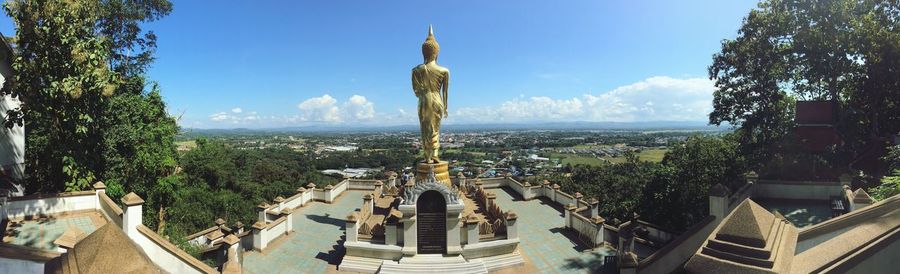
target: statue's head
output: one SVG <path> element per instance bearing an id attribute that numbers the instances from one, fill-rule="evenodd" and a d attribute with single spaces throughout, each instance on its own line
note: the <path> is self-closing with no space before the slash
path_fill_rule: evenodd
<path id="1" fill-rule="evenodd" d="M 440 49 L 439 45 L 435 39 L 431 25 L 429 25 L 429 32 L 427 37 L 425 41 L 422 45 L 422 52 L 425 63 L 427 63 L 431 61 L 436 60 L 439 53 Z"/>

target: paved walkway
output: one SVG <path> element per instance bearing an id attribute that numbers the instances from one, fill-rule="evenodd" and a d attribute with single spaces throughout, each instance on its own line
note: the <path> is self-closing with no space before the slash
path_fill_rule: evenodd
<path id="1" fill-rule="evenodd" d="M 602 272 L 603 256 L 614 255 L 614 251 L 604 248 L 599 248 L 595 250 L 587 250 L 586 246 L 571 240 L 575 236 L 569 231 L 563 230 L 564 222 L 564 215 L 561 207 L 555 203 L 543 198 L 524 201 L 519 194 L 507 188 L 487 190 L 497 194 L 496 201 L 504 211 L 512 209 L 518 216 L 518 233 L 521 241 L 520 248 L 529 261 L 542 273 L 595 273 Z"/>
<path id="2" fill-rule="evenodd" d="M 333 272 L 343 257 L 344 217 L 361 205 L 364 191 L 348 191 L 332 204 L 316 202 L 309 204 L 297 211 L 302 214 L 294 218 L 294 232 L 270 245 L 264 253 L 254 252 L 244 252 L 244 270 L 248 273 L 314 273 Z M 600 273 L 604 255 L 612 255 L 613 251 L 603 248 L 591 251 L 571 239 L 571 233 L 562 229 L 563 219 L 562 208 L 549 206 L 545 203 L 556 204 L 543 199 L 524 201 L 509 189 L 492 189 L 488 190 L 497 194 L 497 201 L 503 210 L 512 210 L 519 215 L 518 223 L 521 242 L 520 249 L 535 269 L 542 273 Z"/>
<path id="3" fill-rule="evenodd" d="M 40 219 L 11 221 L 8 226 L 3 236 L 3 242 L 19 245 L 55 251 L 58 246 L 52 242 L 58 238 L 71 226 L 79 229 L 86 234 L 90 234 L 105 223 L 105 219 L 95 212 L 81 213 L 69 215 L 45 217 Z"/>
<path id="4" fill-rule="evenodd" d="M 277 240 L 268 246 L 264 253 L 254 252 L 245 252 L 243 266 L 246 273 L 322 273 L 335 270 L 335 266 L 339 264 L 344 254 L 342 244 L 344 240 L 345 217 L 352 211 L 362 206 L 362 196 L 367 192 L 363 191 L 348 191 L 343 194 L 332 204 L 313 202 L 299 209 L 299 215 L 295 216 L 293 222 L 294 232 Z"/>

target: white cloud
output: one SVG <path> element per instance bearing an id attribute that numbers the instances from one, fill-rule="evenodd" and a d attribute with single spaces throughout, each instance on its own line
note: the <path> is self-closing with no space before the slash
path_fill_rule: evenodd
<path id="1" fill-rule="evenodd" d="M 230 116 L 227 113 L 223 112 L 218 112 L 220 113 L 216 113 L 209 116 L 212 121 L 223 121 L 229 119 Z"/>
<path id="2" fill-rule="evenodd" d="M 353 95 L 344 102 L 339 104 L 338 100 L 328 94 L 307 99 L 296 106 L 300 109 L 300 114 L 292 119 L 301 122 L 343 123 L 366 122 L 374 120 L 376 116 L 374 103 L 368 100 L 365 96 L 359 95 Z"/>
<path id="3" fill-rule="evenodd" d="M 447 123 L 536 122 L 604 121 L 621 122 L 666 121 L 704 121 L 711 109 L 713 82 L 704 78 L 676 78 L 662 76 L 649 78 L 601 93 L 589 93 L 567 98 L 557 98 L 546 96 L 527 97 L 519 95 L 498 104 L 481 107 L 463 107 L 452 108 Z M 269 127 L 301 125 L 315 123 L 384 125 L 417 124 L 417 116 L 415 105 L 401 107 L 392 112 L 378 112 L 374 102 L 361 95 L 353 95 L 345 100 L 339 100 L 328 94 L 304 100 L 296 105 L 299 112 L 292 114 L 259 113 L 255 111 L 235 108 L 230 111 L 222 111 L 209 115 L 209 120 L 216 124 L 231 124 L 254 127 Z"/>
<path id="4" fill-rule="evenodd" d="M 336 123 L 342 121 L 339 109 L 337 105 L 337 100 L 327 94 L 320 97 L 315 97 L 305 100 L 296 106 L 302 111 L 299 117 L 299 121 L 312 122 L 323 122 Z"/>
<path id="5" fill-rule="evenodd" d="M 347 115 L 354 120 L 361 121 L 367 121 L 373 119 L 375 116 L 374 104 L 372 102 L 368 101 L 366 97 L 358 95 L 352 95 L 348 101 L 344 105 L 344 109 Z"/>
<path id="6" fill-rule="evenodd" d="M 598 95 L 588 94 L 571 98 L 557 99 L 541 96 L 526 98 L 515 98 L 495 106 L 473 108 L 469 107 L 460 108 L 451 114 L 455 122 L 516 122 L 539 121 L 602 121 L 625 122 L 654 121 L 703 121 L 712 108 L 711 104 L 714 87 L 712 81 L 704 78 L 696 78 L 680 79 L 662 76 L 649 78 L 636 83 L 620 87 Z"/>

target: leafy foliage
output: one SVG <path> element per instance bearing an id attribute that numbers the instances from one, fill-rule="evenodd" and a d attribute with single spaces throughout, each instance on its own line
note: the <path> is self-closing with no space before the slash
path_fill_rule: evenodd
<path id="1" fill-rule="evenodd" d="M 12 64 L 15 73 L 9 89 L 3 91 L 21 99 L 22 106 L 7 113 L 6 126 L 23 125 L 27 127 L 26 158 L 26 169 L 29 173 L 27 186 L 29 191 L 84 190 L 99 172 L 99 141 L 102 137 L 102 129 L 98 120 L 102 114 L 104 103 L 117 87 L 120 78 L 118 73 L 111 70 L 106 63 L 110 50 L 94 27 L 99 18 L 100 3 L 91 1 L 35 1 L 19 0 L 5 3 L 4 8 L 17 25 L 16 41 L 18 53 Z"/>
<path id="2" fill-rule="evenodd" d="M 336 183 L 337 179 L 322 174 L 315 169 L 312 158 L 288 149 L 239 150 L 228 147 L 221 142 L 202 138 L 197 140 L 197 147 L 181 155 L 179 161 L 183 171 L 175 176 L 164 178 L 156 184 L 157 188 L 154 195 L 168 203 L 166 228 L 173 234 L 189 234 L 207 228 L 217 217 L 250 225 L 256 222 L 255 206 L 262 202 L 269 202 L 277 196 L 288 197 L 296 193 L 296 189 L 311 182 L 321 187 Z"/>
<path id="3" fill-rule="evenodd" d="M 833 100 L 840 105 L 838 127 L 848 145 L 842 149 L 852 158 L 853 151 L 900 130 L 900 78 L 896 77 L 900 64 L 900 1 L 837 0 L 833 1 L 799 0 L 769 0 L 763 2 L 745 18 L 736 39 L 723 40 L 720 53 L 715 54 L 709 69 L 709 77 L 715 81 L 714 109 L 710 114 L 710 123 L 718 125 L 727 123 L 738 127 L 736 131 L 741 150 L 749 159 L 752 167 L 758 167 L 779 153 L 778 145 L 790 131 L 794 101 L 799 100 Z"/>

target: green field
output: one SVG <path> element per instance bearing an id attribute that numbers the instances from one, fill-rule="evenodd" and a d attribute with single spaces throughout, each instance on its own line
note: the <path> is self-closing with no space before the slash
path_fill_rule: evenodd
<path id="1" fill-rule="evenodd" d="M 599 159 L 591 156 L 570 154 L 552 153 L 549 158 L 560 159 L 562 165 L 570 164 L 574 166 L 579 164 L 599 166 L 609 163 L 621 163 L 625 161 L 625 157 L 621 156 L 607 159 Z M 640 160 L 651 162 L 661 162 L 668 149 L 652 148 L 654 149 L 647 149 L 640 151 L 637 155 Z"/>
<path id="2" fill-rule="evenodd" d="M 179 141 L 175 142 L 176 147 L 185 148 L 183 149 L 189 150 L 193 149 L 197 147 L 196 141 L 194 140 L 190 140 L 188 141 Z"/>

